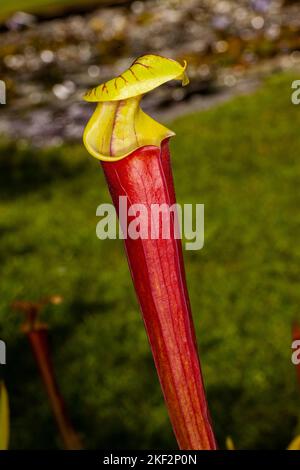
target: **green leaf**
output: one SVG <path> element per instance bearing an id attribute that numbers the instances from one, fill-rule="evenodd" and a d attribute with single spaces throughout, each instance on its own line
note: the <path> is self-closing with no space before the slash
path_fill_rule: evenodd
<path id="1" fill-rule="evenodd" d="M 1 382 L 0 385 L 0 450 L 7 450 L 8 446 L 9 438 L 9 404 L 7 391 L 5 386 L 3 382 Z"/>
<path id="2" fill-rule="evenodd" d="M 288 450 L 300 450 L 300 437 L 299 435 L 297 436 L 292 440 L 287 449 Z"/>

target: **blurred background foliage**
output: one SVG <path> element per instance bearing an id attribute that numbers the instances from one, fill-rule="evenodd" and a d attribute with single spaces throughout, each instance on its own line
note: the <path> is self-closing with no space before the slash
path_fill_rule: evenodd
<path id="1" fill-rule="evenodd" d="M 42 318 L 50 325 L 50 336 L 56 372 L 73 421 L 87 448 L 176 448 L 133 289 L 121 241 L 96 239 L 96 206 L 110 200 L 99 164 L 88 156 L 80 143 L 83 122 L 92 110 L 88 105 L 79 103 L 80 94 L 86 85 L 101 81 L 114 72 L 114 61 L 127 66 L 132 53 L 123 37 L 108 60 L 106 51 L 77 63 L 81 74 L 76 73 L 76 49 L 73 57 L 59 59 L 57 49 L 44 46 L 43 28 L 64 27 L 71 21 L 72 10 L 57 19 L 58 12 L 44 20 L 37 9 L 35 18 L 6 16 L 0 34 L 3 38 L 0 48 L 2 73 L 10 84 L 7 106 L 1 106 L 2 135 L 0 139 L 0 270 L 0 338 L 7 342 L 7 365 L 0 370 L 9 392 L 11 412 L 11 448 L 57 448 L 61 445 L 27 341 L 20 331 L 21 318 L 10 307 L 14 300 L 34 300 L 50 295 L 60 295 L 64 299 L 60 305 L 46 307 Z M 298 189 L 300 173 L 299 108 L 291 103 L 291 82 L 299 77 L 297 66 L 300 52 L 296 39 L 298 31 L 294 24 L 284 48 L 278 36 L 273 40 L 273 53 L 263 58 L 254 53 L 253 63 L 245 65 L 242 52 L 226 64 L 211 65 L 218 53 L 216 49 L 193 51 L 191 91 L 166 86 L 145 105 L 157 116 L 166 117 L 177 136 L 171 143 L 175 181 L 179 203 L 205 203 L 205 247 L 200 252 L 184 252 L 187 275 L 209 402 L 220 446 L 224 448 L 226 436 L 231 435 L 237 448 L 284 448 L 299 431 L 299 393 L 291 359 L 291 321 L 300 316 L 299 263 L 300 194 Z M 204 35 L 200 13 L 207 4 L 213 9 L 210 18 L 229 17 L 243 4 L 258 45 L 264 41 L 265 27 L 279 15 L 287 18 L 297 6 L 296 2 L 211 2 L 185 2 L 199 14 L 199 33 Z M 105 10 L 99 9 L 95 17 L 102 19 L 103 25 L 96 44 L 93 37 L 84 39 L 85 44 L 104 46 L 103 33 L 112 27 L 107 19 L 119 14 L 119 7 L 131 14 L 151 15 L 159 2 L 130 2 L 125 7 L 113 6 L 106 2 Z M 179 54 L 171 28 L 167 40 L 159 29 L 154 37 L 165 40 L 162 53 Z M 216 39 L 214 23 L 210 22 L 208 45 L 225 41 L 217 47 L 229 47 L 228 34 Z M 160 2 L 172 17 L 185 11 L 179 2 Z M 21 48 L 30 37 L 32 69 L 21 66 L 28 51 Z M 200 113 L 203 102 L 207 106 L 232 96 L 232 100 Z M 225 29 L 232 37 L 242 37 L 231 21 Z M 148 32 L 140 52 L 147 52 Z M 214 12 L 217 4 L 223 4 L 223 14 Z M 76 17 L 86 21 L 86 14 L 76 12 Z M 20 8 L 35 6 L 24 1 Z M 70 44 L 60 43 L 65 53 Z M 61 76 L 49 74 L 55 69 Z M 14 93 L 21 86 L 23 93 Z"/>

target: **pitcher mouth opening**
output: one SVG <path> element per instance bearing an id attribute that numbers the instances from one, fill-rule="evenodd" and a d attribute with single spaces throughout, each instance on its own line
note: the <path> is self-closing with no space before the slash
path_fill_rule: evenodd
<path id="1" fill-rule="evenodd" d="M 162 141 L 175 135 L 174 132 L 165 127 L 146 114 L 139 106 L 143 95 L 164 83 L 174 79 L 181 80 L 184 86 L 189 82 L 186 73 L 186 61 L 183 65 L 173 60 L 154 55 L 147 55 L 139 58 L 124 72 L 117 77 L 93 89 L 85 95 L 85 100 L 98 103 L 95 111 L 85 129 L 83 138 L 84 144 L 90 154 L 99 160 L 108 161 L 117 161 L 129 155 L 134 151 L 145 146 L 161 146 Z"/>
<path id="2" fill-rule="evenodd" d="M 143 112 L 140 106 L 141 96 L 124 100 L 109 102 L 99 103 L 84 132 L 83 140 L 86 147 L 90 154 L 99 160 L 108 161 L 117 161 L 127 156 L 139 148 L 150 145 L 160 147 L 162 141 L 167 138 L 176 134 L 162 125 Z"/>

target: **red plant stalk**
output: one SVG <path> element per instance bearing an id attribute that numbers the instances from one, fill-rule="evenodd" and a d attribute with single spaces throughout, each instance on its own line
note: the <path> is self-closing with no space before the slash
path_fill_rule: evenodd
<path id="1" fill-rule="evenodd" d="M 27 320 L 22 326 L 22 330 L 26 335 L 28 339 L 46 391 L 64 446 L 65 450 L 79 450 L 83 448 L 79 437 L 73 428 L 67 412 L 66 406 L 58 385 L 56 380 L 53 363 L 51 358 L 51 354 L 48 335 L 48 328 L 46 324 L 40 323 L 37 319 L 39 310 L 44 303 L 37 304 L 26 302 L 14 302 L 13 307 L 26 313 Z"/>
<path id="2" fill-rule="evenodd" d="M 85 130 L 84 141 L 87 150 L 95 157 L 100 159 L 114 204 L 118 213 L 123 233 L 128 261 L 134 285 L 139 302 L 166 404 L 179 447 L 186 450 L 216 450 L 216 443 L 210 419 L 198 355 L 184 268 L 181 242 L 178 236 L 177 217 L 168 213 L 170 228 L 167 238 L 162 229 L 163 222 L 151 217 L 151 210 L 154 204 L 170 208 L 176 201 L 168 145 L 169 137 L 175 134 L 145 114 L 139 106 L 143 94 L 172 79 L 182 80 L 183 86 L 189 82 L 185 73 L 186 62 L 182 67 L 178 62 L 155 55 L 147 55 L 137 59 L 126 72 L 87 93 L 85 99 L 99 103 Z M 120 196 L 132 208 L 134 204 L 143 205 L 138 218 L 141 230 L 147 227 L 147 233 L 140 233 L 139 237 L 126 236 L 134 220 L 123 217 L 123 211 L 120 205 Z"/>
<path id="3" fill-rule="evenodd" d="M 195 335 L 186 283 L 182 252 L 181 241 L 174 237 L 174 219 L 171 219 L 170 239 L 164 239 L 160 236 L 156 239 L 124 239 L 130 270 L 142 313 L 158 374 L 175 435 L 180 448 L 194 450 L 201 449 L 210 450 L 217 449 L 208 409 L 197 350 Z M 119 214 L 119 196 L 126 196 L 130 204 L 144 204 L 149 214 L 151 204 L 166 204 L 170 206 L 176 203 L 167 139 L 160 148 L 148 146 L 138 149 L 124 159 L 114 162 L 101 162 L 115 207 Z M 123 231 L 129 227 L 123 227 Z"/>
<path id="4" fill-rule="evenodd" d="M 66 450 L 80 450 L 82 447 L 80 440 L 73 428 L 67 413 L 66 406 L 57 384 L 50 352 L 48 338 L 48 333 L 46 329 L 31 330 L 27 335 L 47 393 L 57 425 L 59 429 Z"/>

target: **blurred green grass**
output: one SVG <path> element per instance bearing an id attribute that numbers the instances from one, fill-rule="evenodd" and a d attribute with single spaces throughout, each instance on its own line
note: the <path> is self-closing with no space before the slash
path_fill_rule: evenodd
<path id="1" fill-rule="evenodd" d="M 300 264 L 299 228 L 300 224 L 299 107 L 292 105 L 290 99 L 292 76 L 279 75 L 271 78 L 262 89 L 250 96 L 239 97 L 217 108 L 178 119 L 170 126 L 178 134 L 171 144 L 178 203 L 205 203 L 205 246 L 201 252 L 185 252 L 187 275 L 209 401 L 220 445 L 224 446 L 226 436 L 231 435 L 237 448 L 284 448 L 298 430 L 300 397 L 291 360 L 291 320 L 300 316 L 299 268 Z M 134 293 L 121 241 L 101 241 L 96 238 L 96 206 L 110 200 L 98 161 L 88 157 L 82 146 L 67 146 L 38 152 L 22 144 L 2 141 L 0 150 L 1 240 L 0 337 L 8 342 L 8 365 L 2 369 L 10 395 L 12 419 L 12 448 L 54 448 L 60 445 L 50 412 L 26 340 L 19 331 L 20 318 L 11 312 L 10 303 L 16 299 L 36 299 L 44 295 L 59 294 L 64 297 L 63 305 L 47 307 L 43 318 L 51 324 L 51 339 L 58 376 L 76 426 L 89 448 L 176 448 L 167 417 Z"/>
<path id="2" fill-rule="evenodd" d="M 42 13 L 44 14 L 48 11 L 54 11 L 63 9 L 65 7 L 85 5 L 91 4 L 96 6 L 97 0 L 32 0 L 15 0 L 12 2 L 8 0 L 1 0 L 1 4 L 0 19 L 2 19 L 13 13 L 17 11 L 23 11 L 31 13 Z M 98 4 L 104 3 L 104 0 L 98 0 Z"/>

